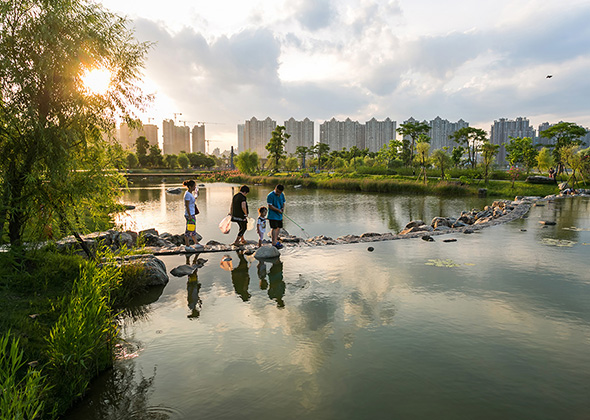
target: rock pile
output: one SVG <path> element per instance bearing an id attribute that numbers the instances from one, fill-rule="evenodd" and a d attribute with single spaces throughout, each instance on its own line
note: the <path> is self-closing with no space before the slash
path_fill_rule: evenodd
<path id="1" fill-rule="evenodd" d="M 485 206 L 483 210 L 474 209 L 470 211 L 463 211 L 457 218 L 451 217 L 434 217 L 429 225 L 421 220 L 410 221 L 398 235 L 405 235 L 417 232 L 446 232 L 454 229 L 477 225 L 490 224 L 491 221 L 498 219 L 511 213 L 520 203 L 514 201 L 502 200 L 492 202 L 493 205 Z"/>

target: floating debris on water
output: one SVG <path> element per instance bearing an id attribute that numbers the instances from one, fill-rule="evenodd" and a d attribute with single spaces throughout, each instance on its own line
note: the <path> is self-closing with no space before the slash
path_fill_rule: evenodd
<path id="1" fill-rule="evenodd" d="M 586 231 L 590 231 L 590 228 L 583 228 L 575 227 L 571 226 L 573 227 L 564 227 L 563 230 L 573 231 L 577 232 Z"/>
<path id="2" fill-rule="evenodd" d="M 449 259 L 444 260 L 438 259 L 430 259 L 424 264 L 426 265 L 430 265 L 438 267 L 444 267 L 448 268 L 459 267 L 460 265 Z"/>
<path id="3" fill-rule="evenodd" d="M 560 247 L 573 247 L 576 243 L 576 242 L 568 240 L 555 239 L 551 238 L 543 238 L 541 241 L 544 245 Z"/>

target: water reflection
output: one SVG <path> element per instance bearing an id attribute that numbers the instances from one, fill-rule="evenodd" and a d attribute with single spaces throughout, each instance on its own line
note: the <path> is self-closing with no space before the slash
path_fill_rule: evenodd
<path id="1" fill-rule="evenodd" d="M 249 300 L 251 296 L 248 290 L 249 285 L 250 281 L 249 270 L 249 265 L 243 253 L 239 251 L 237 252 L 239 263 L 231 271 L 231 276 L 232 282 L 235 292 L 239 295 L 241 299 L 245 302 Z"/>
<path id="2" fill-rule="evenodd" d="M 278 258 L 272 262 L 272 265 L 268 273 L 269 286 L 268 291 L 268 295 L 270 299 L 276 301 L 278 307 L 282 309 L 285 305 L 283 298 L 285 294 L 286 287 L 285 283 L 283 279 L 283 262 Z"/>
<path id="3" fill-rule="evenodd" d="M 153 392 L 153 385 L 156 375 L 156 368 L 152 369 L 154 374 L 147 378 L 141 373 L 135 373 L 136 366 L 133 361 L 119 363 L 116 368 L 100 376 L 93 384 L 93 389 L 101 389 L 103 393 L 91 393 L 87 397 L 87 405 L 79 405 L 66 414 L 65 419 L 80 419 L 91 420 L 118 419 L 167 420 L 178 415 L 174 410 L 161 406 L 150 406 L 149 401 L 150 397 Z"/>
<path id="4" fill-rule="evenodd" d="M 202 306 L 202 302 L 199 296 L 199 292 L 201 288 L 201 284 L 198 279 L 197 269 L 192 274 L 188 276 L 187 289 L 187 293 L 188 307 L 191 312 L 186 316 L 190 319 L 199 318 Z"/>

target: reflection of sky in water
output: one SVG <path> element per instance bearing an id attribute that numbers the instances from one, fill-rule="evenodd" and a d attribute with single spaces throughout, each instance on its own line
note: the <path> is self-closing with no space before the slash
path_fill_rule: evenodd
<path id="1" fill-rule="evenodd" d="M 262 266 L 254 259 L 231 253 L 233 272 L 219 268 L 224 254 L 202 254 L 208 261 L 198 272 L 200 311 L 199 318 L 186 318 L 192 312 L 187 277 L 172 278 L 157 302 L 151 304 L 147 319 L 125 322 L 124 336 L 144 349 L 134 361 L 137 371 L 149 376 L 157 366 L 148 405 L 170 407 L 170 418 L 289 418 L 487 418 L 583 418 L 588 416 L 588 384 L 590 380 L 590 277 L 588 273 L 590 230 L 564 231 L 563 227 L 590 228 L 590 200 L 566 201 L 533 208 L 527 218 L 469 235 L 455 235 L 457 242 L 425 242 L 418 239 L 372 243 L 375 252 L 367 252 L 368 243 L 314 248 L 289 248 L 282 251 L 280 267 L 269 262 Z M 541 237 L 562 237 L 577 243 L 569 249 L 542 244 Z M 187 261 L 182 255 L 163 258 L 169 270 Z M 435 259 L 452 261 L 458 266 L 450 268 L 425 265 Z M 557 220 L 557 226 L 542 227 L 539 220 Z M 269 290 L 273 277 L 279 289 Z M 83 418 L 94 418 L 86 411 Z"/>

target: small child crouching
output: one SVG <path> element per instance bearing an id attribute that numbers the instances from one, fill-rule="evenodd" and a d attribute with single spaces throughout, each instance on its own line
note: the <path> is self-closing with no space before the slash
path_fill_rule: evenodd
<path id="1" fill-rule="evenodd" d="M 258 209 L 259 217 L 258 217 L 256 226 L 257 232 L 259 236 L 258 247 L 262 246 L 264 235 L 266 232 L 266 222 L 267 208 L 263 206 Z"/>

